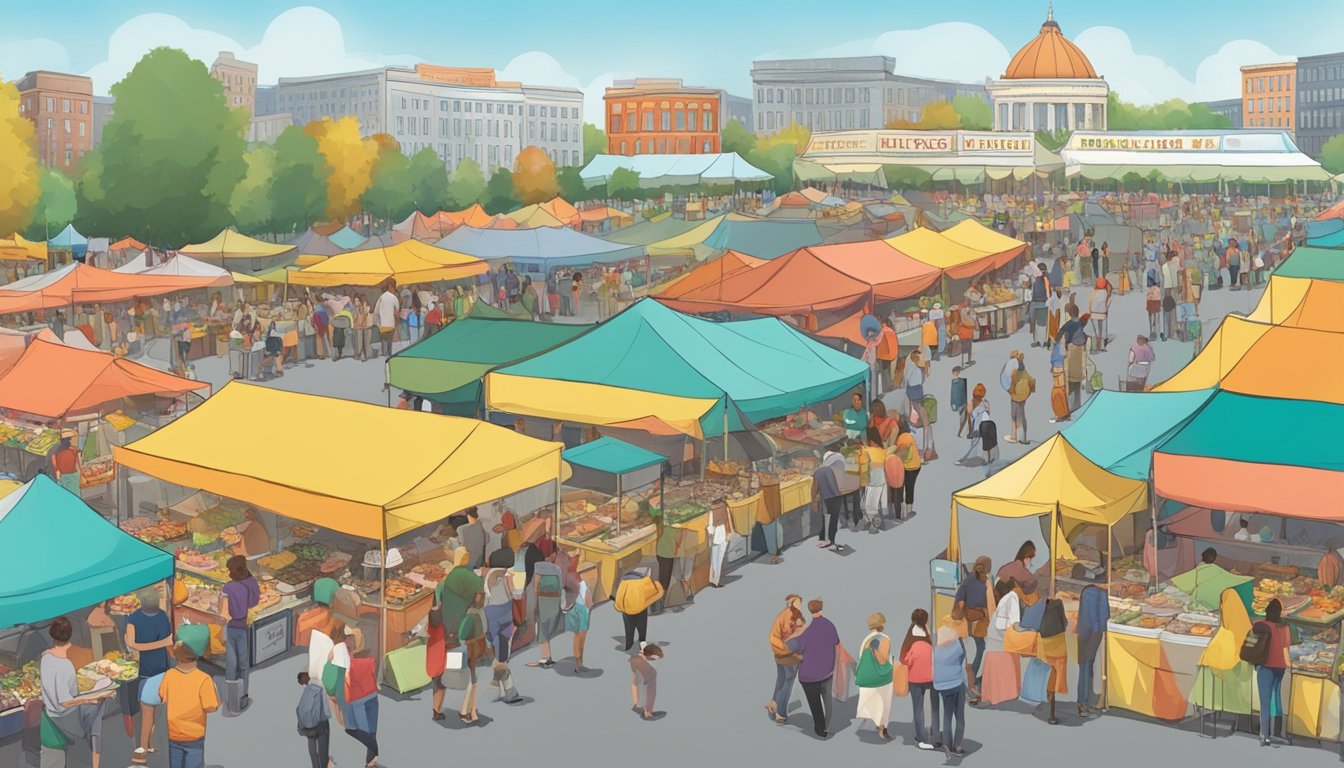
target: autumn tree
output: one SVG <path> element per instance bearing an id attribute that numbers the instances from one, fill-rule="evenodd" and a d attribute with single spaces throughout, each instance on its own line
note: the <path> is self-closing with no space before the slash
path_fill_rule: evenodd
<path id="1" fill-rule="evenodd" d="M 65 173 L 57 168 L 42 168 L 39 183 L 40 194 L 25 235 L 32 240 L 45 240 L 65 229 L 74 220 L 77 204 L 74 183 Z"/>
<path id="2" fill-rule="evenodd" d="M 478 163 L 469 156 L 459 161 L 450 179 L 448 196 L 451 208 L 458 210 L 464 209 L 480 201 L 484 197 L 486 186 L 486 179 Z"/>
<path id="3" fill-rule="evenodd" d="M 557 196 L 559 190 L 554 163 L 545 151 L 535 146 L 527 146 L 519 153 L 515 161 L 512 175 L 515 194 L 524 205 L 544 202 Z"/>
<path id="4" fill-rule="evenodd" d="M 358 119 L 354 116 L 348 116 L 335 120 L 328 118 L 311 122 L 304 129 L 306 134 L 316 140 L 319 154 L 323 157 L 330 171 L 327 181 L 327 219 L 343 220 L 359 212 L 361 199 L 371 184 L 373 166 L 378 153 L 378 141 L 361 139 Z"/>
<path id="5" fill-rule="evenodd" d="M 88 161 L 81 183 L 81 204 L 100 208 L 91 218 L 148 243 L 173 247 L 210 238 L 233 221 L 230 206 L 233 190 L 248 169 L 244 161 L 247 112 L 228 108 L 221 84 L 210 75 L 204 64 L 178 49 L 160 47 L 146 54 L 123 80 L 111 87 L 117 110 L 104 129 L 98 156 Z"/>
<path id="6" fill-rule="evenodd" d="M 319 152 L 317 140 L 308 134 L 303 127 L 295 125 L 286 128 L 277 139 L 275 147 L 274 167 L 270 191 L 270 201 L 274 226 L 277 232 L 299 232 L 323 218 L 328 204 L 328 180 L 331 170 Z"/>
<path id="7" fill-rule="evenodd" d="M 8 237 L 11 233 L 22 230 L 30 223 L 41 193 L 39 181 L 39 168 L 34 150 L 34 124 L 20 114 L 18 91 L 12 83 L 0 81 L 0 237 Z"/>
<path id="8" fill-rule="evenodd" d="M 519 205 L 514 188 L 513 175 L 508 169 L 501 167 L 495 170 L 486 185 L 481 197 L 481 202 L 486 212 L 494 215 L 503 213 L 513 210 Z"/>
<path id="9" fill-rule="evenodd" d="M 271 187 L 275 171 L 276 151 L 275 146 L 263 145 L 249 150 L 243 157 L 247 168 L 243 178 L 235 188 L 231 198 L 230 208 L 235 226 L 241 232 L 253 234 L 275 232 Z"/>

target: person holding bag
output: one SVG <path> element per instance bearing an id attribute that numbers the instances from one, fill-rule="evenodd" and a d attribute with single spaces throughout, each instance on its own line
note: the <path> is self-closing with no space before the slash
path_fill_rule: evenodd
<path id="1" fill-rule="evenodd" d="M 986 556 L 980 556 L 974 563 L 971 577 L 962 581 L 955 596 L 952 615 L 956 619 L 964 619 L 967 624 L 967 632 L 975 647 L 975 654 L 972 662 L 967 666 L 968 678 L 971 682 L 969 697 L 971 706 L 977 705 L 980 700 L 980 671 L 985 649 L 990 615 L 993 609 L 989 580 L 991 571 L 991 560 Z"/>
<path id="2" fill-rule="evenodd" d="M 938 695 L 933 691 L 932 646 L 928 630 L 928 612 L 922 609 L 915 609 L 911 615 L 911 624 L 903 641 L 899 662 L 907 669 L 908 688 L 911 698 L 914 734 L 917 747 L 921 750 L 932 750 L 942 746 L 939 737 L 940 704 Z M 932 718 L 926 729 L 924 718 L 924 699 L 929 696 Z"/>
<path id="3" fill-rule="evenodd" d="M 891 704 L 893 692 L 893 661 L 890 638 L 884 633 L 886 618 L 879 612 L 869 616 L 867 622 L 869 633 L 861 643 L 861 652 L 855 675 L 855 683 L 859 690 L 856 719 L 867 719 L 873 722 L 880 737 L 886 742 L 892 739 L 887 727 L 890 720 Z"/>
<path id="4" fill-rule="evenodd" d="M 312 681 L 306 670 L 297 674 L 297 682 L 303 689 L 300 700 L 296 708 L 298 734 L 306 738 L 312 768 L 328 768 L 335 765 L 329 754 L 330 738 L 329 711 L 325 693 L 320 683 Z"/>

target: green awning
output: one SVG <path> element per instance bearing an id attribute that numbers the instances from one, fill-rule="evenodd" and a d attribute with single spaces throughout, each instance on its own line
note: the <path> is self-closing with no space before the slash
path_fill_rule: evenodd
<path id="1" fill-rule="evenodd" d="M 389 382 L 392 386 L 434 399 L 462 388 L 479 384 L 480 379 L 494 368 L 519 361 L 563 344 L 591 329 L 590 325 L 535 322 L 513 318 L 478 301 L 467 317 L 456 321 L 418 343 L 391 357 L 388 363 Z M 447 399 L 457 401 L 479 394 L 478 386 Z"/>
<path id="2" fill-rule="evenodd" d="M 41 474 L 0 500 L 0 629 L 41 621 L 90 606 L 173 576 L 174 557 L 125 533 L 45 475 Z"/>
<path id="3" fill-rule="evenodd" d="M 661 455 L 610 436 L 605 436 L 598 439 L 564 451 L 562 455 L 564 460 L 574 466 L 583 467 L 614 475 L 624 474 L 648 467 L 661 465 L 665 460 Z"/>
<path id="4" fill-rule="evenodd" d="M 1334 280 L 1344 280 L 1344 250 L 1307 245 L 1296 248 L 1288 258 L 1274 270 L 1274 275 L 1289 277 Z"/>

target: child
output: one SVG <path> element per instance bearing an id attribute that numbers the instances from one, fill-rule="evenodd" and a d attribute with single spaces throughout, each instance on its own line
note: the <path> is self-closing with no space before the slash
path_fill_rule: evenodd
<path id="1" fill-rule="evenodd" d="M 949 403 L 953 413 L 958 414 L 958 429 L 957 436 L 961 437 L 963 433 L 963 428 L 969 429 L 970 423 L 970 415 L 965 407 L 967 399 L 967 380 L 960 375 L 962 370 L 960 366 L 954 366 L 952 373 L 951 393 L 949 399 Z"/>
<path id="2" fill-rule="evenodd" d="M 632 672 L 632 708 L 638 711 L 640 706 L 639 697 L 639 690 L 642 683 L 645 690 L 645 702 L 642 712 L 643 719 L 650 721 L 653 717 L 653 708 L 655 703 L 657 674 L 652 665 L 652 661 L 663 658 L 663 651 L 658 645 L 645 645 L 641 652 L 631 656 L 630 665 Z"/>
<path id="3" fill-rule="evenodd" d="M 303 689 L 300 700 L 296 709 L 299 734 L 307 738 L 312 768 L 327 768 L 334 763 L 329 756 L 330 729 L 329 724 L 330 715 L 328 707 L 326 692 L 321 684 L 311 681 L 307 671 L 298 673 L 297 680 Z"/>

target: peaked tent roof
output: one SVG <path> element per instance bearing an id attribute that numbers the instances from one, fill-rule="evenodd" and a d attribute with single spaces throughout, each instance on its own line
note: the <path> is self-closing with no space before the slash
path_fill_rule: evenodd
<path id="1" fill-rule="evenodd" d="M 487 376 L 487 401 L 493 410 L 554 418 L 546 414 L 567 413 L 566 418 L 591 424 L 605 424 L 656 415 L 671 424 L 687 421 L 684 414 L 666 416 L 655 408 L 613 419 L 603 393 L 620 390 L 713 403 L 731 400 L 752 422 L 785 414 L 805 404 L 826 401 L 863 382 L 868 370 L 864 363 L 813 340 L 776 318 L 717 323 L 685 315 L 645 298 L 589 332 L 552 351 L 496 371 Z M 706 414 L 703 410 L 692 417 L 698 419 Z"/>
<path id="2" fill-rule="evenodd" d="M 1344 250 L 1324 248 L 1310 245 L 1297 247 L 1282 264 L 1275 269 L 1274 274 L 1283 277 L 1306 278 L 1344 281 Z"/>
<path id="3" fill-rule="evenodd" d="M 994 516 L 1009 518 L 1033 517 L 1053 513 L 1057 508 L 1061 516 L 1075 521 L 1109 526 L 1148 506 L 1147 484 L 1143 481 L 1114 475 L 1090 461 L 1063 436 L 1057 434 L 985 480 L 954 493 L 949 543 L 949 559 L 959 558 L 958 506 Z"/>
<path id="4" fill-rule="evenodd" d="M 116 302 L 211 287 L 213 278 L 118 273 L 74 262 L 54 271 L 28 277 L 0 287 L 0 315 L 54 308 L 66 307 L 76 303 Z"/>
<path id="5" fill-rule="evenodd" d="M 1255 309 L 1246 318 L 1256 322 L 1337 332 L 1344 332 L 1344 282 L 1283 277 L 1276 274 L 1272 276 Z"/>
<path id="6" fill-rule="evenodd" d="M 185 379 L 100 351 L 89 351 L 35 338 L 9 371 L 0 376 L 0 407 L 52 419 L 88 412 L 126 397 L 145 395 L 175 396 L 207 388 L 209 383 Z"/>
<path id="7" fill-rule="evenodd" d="M 1344 460 L 1338 446 L 1338 435 L 1344 432 L 1344 405 L 1253 396 L 1219 391 L 1192 420 L 1154 452 L 1154 489 L 1160 496 L 1194 506 L 1236 512 L 1257 512 L 1290 517 L 1344 522 L 1344 505 L 1321 501 L 1344 498 Z M 1247 425 L 1311 425 L 1292 431 L 1291 440 L 1246 440 Z"/>
<path id="8" fill-rule="evenodd" d="M 73 227 L 73 224 L 68 224 L 63 230 L 49 240 L 50 247 L 61 250 L 66 250 L 77 249 L 87 246 L 88 240 Z"/>
<path id="9" fill-rule="evenodd" d="M 443 519 L 460 510 L 569 476 L 561 457 L 562 444 L 535 439 L 482 421 L 394 409 L 370 404 L 290 392 L 234 382 L 227 385 L 192 411 L 134 443 L 113 449 L 118 464 L 176 484 L 234 498 L 309 523 L 372 540 L 386 539 Z M 351 434 L 378 435 L 378 440 L 354 441 L 339 451 L 312 452 L 312 435 L 333 425 Z M 416 445 L 421 449 L 410 453 L 388 452 L 387 445 Z"/>
<path id="10" fill-rule="evenodd" d="M 729 250 L 717 258 L 705 262 L 677 278 L 662 289 L 658 296 L 660 300 L 674 299 L 689 293 L 719 284 L 728 276 L 740 271 L 756 267 L 767 261 Z"/>
<path id="11" fill-rule="evenodd" d="M 940 233 L 921 227 L 883 241 L 889 246 L 915 259 L 945 271 L 948 277 L 954 279 L 973 278 L 1006 265 L 1026 253 L 1027 243 L 998 233 L 971 219 L 966 219 Z"/>
<path id="12" fill-rule="evenodd" d="M 609 241 L 631 245 L 648 246 L 675 238 L 701 226 L 701 222 L 677 218 L 668 213 L 649 220 L 638 221 L 621 229 L 606 233 L 602 237 Z M 658 255 L 650 249 L 650 255 Z M 704 242 L 702 237 L 697 242 Z"/>
<path id="13" fill-rule="evenodd" d="M 346 225 L 339 230 L 327 236 L 328 241 L 334 244 L 341 249 L 346 250 L 351 250 L 359 247 L 365 242 L 367 238 Z"/>
<path id="14" fill-rule="evenodd" d="M 513 222 L 520 228 L 530 229 L 541 228 L 557 228 L 567 226 L 568 222 L 557 217 L 539 204 L 534 204 L 505 215 L 506 219 Z"/>
<path id="15" fill-rule="evenodd" d="M 291 244 L 283 244 L 269 243 L 246 236 L 230 228 L 226 228 L 213 238 L 203 243 L 193 244 L 180 248 L 179 252 L 204 260 L 217 260 L 239 258 L 261 258 L 284 255 L 295 251 L 295 246 Z"/>
<path id="16" fill-rule="evenodd" d="M 413 212 L 400 222 L 397 223 L 392 226 L 392 231 L 399 232 L 408 235 L 412 233 L 416 221 L 423 215 L 418 210 Z"/>
<path id="17" fill-rule="evenodd" d="M 614 243 L 566 228 L 546 228 L 509 230 L 481 229 L 463 226 L 437 242 L 438 247 L 461 252 L 483 260 L 511 259 L 518 263 L 544 264 L 550 266 L 613 263 L 641 256 L 643 249 Z"/>
<path id="18" fill-rule="evenodd" d="M 824 241 L 813 219 L 757 219 L 730 215 L 724 218 L 718 227 L 703 241 L 704 246 L 715 251 L 734 250 L 762 259 L 772 259 L 801 247 L 819 245 Z"/>
<path id="19" fill-rule="evenodd" d="M 40 474 L 0 500 L 0 629 L 42 621 L 92 605 L 173 576 L 174 556 L 141 541 L 123 531 L 44 474 Z"/>
<path id="20" fill-rule="evenodd" d="M 609 220 L 615 220 L 625 222 L 633 222 L 635 216 L 618 208 L 607 206 L 588 208 L 579 211 L 578 219 L 583 222 L 599 222 Z"/>
<path id="21" fill-rule="evenodd" d="M 487 272 L 486 264 L 473 256 L 425 244 L 415 240 L 408 240 L 397 245 L 344 253 L 331 257 L 320 263 L 289 273 L 288 278 L 290 284 L 316 286 L 375 286 L 390 278 L 400 285 L 429 282 L 458 280 Z"/>
<path id="22" fill-rule="evenodd" d="M 611 436 L 604 436 L 596 440 L 565 450 L 562 455 L 573 466 L 583 467 L 614 475 L 624 474 L 648 467 L 661 465 L 666 459 L 661 455 Z"/>
<path id="23" fill-rule="evenodd" d="M 48 257 L 48 243 L 29 241 L 20 234 L 14 233 L 10 238 L 0 238 L 0 260 L 25 260 L 46 261 Z"/>
<path id="24" fill-rule="evenodd" d="M 586 186 L 598 186 L 606 183 L 615 170 L 623 168 L 637 172 L 641 187 L 648 188 L 664 186 L 710 184 L 732 184 L 736 182 L 761 182 L 773 180 L 773 176 L 750 164 L 735 153 L 715 154 L 661 154 L 626 156 L 598 154 L 579 173 Z"/>
<path id="25" fill-rule="evenodd" d="M 125 237 L 110 244 L 109 251 L 128 250 L 134 250 L 143 251 L 148 249 L 148 246 L 132 237 Z"/>
<path id="26" fill-rule="evenodd" d="M 1344 247 L 1344 227 L 1333 231 L 1319 232 L 1309 235 L 1306 241 L 1306 245 L 1324 248 L 1340 249 Z M 1315 224 L 1319 229 L 1318 222 L 1308 222 L 1309 233 Z M 1319 223 L 1322 224 L 1334 224 L 1337 220 Z"/>
<path id="27" fill-rule="evenodd" d="M 200 261 L 189 256 L 179 253 L 173 257 L 162 263 L 142 270 L 139 274 L 146 275 L 209 279 L 214 280 L 209 287 L 223 287 L 233 284 L 232 274 L 228 270 Z"/>
<path id="28" fill-rule="evenodd" d="M 542 323 L 508 317 L 501 313 L 496 317 L 483 316 L 474 309 L 469 314 L 416 344 L 392 356 L 388 361 L 388 380 L 393 386 L 422 395 L 442 394 L 475 383 L 492 370 L 554 348 L 590 330 L 593 326 L 561 323 Z"/>
<path id="29" fill-rule="evenodd" d="M 319 234 L 311 227 L 290 241 L 297 253 L 326 256 L 334 255 L 346 250 L 332 241 L 327 237 Z"/>
<path id="30" fill-rule="evenodd" d="M 449 212 L 441 212 L 440 216 L 445 217 L 454 227 L 458 226 L 489 227 L 495 218 L 486 212 L 480 204 L 476 203 L 461 211 Z"/>
<path id="31" fill-rule="evenodd" d="M 1205 389 L 1186 392 L 1124 392 L 1112 390 L 1101 390 L 1088 400 L 1072 422 L 1061 432 L 1073 447 L 1093 463 L 1115 475 L 1145 481 L 1150 479 L 1151 455 L 1157 446 L 1181 429 L 1213 396 L 1216 390 Z"/>
<path id="32" fill-rule="evenodd" d="M 138 253 L 124 264 L 111 270 L 114 272 L 124 274 L 139 274 L 150 268 L 148 266 L 149 254 L 147 250 Z"/>

